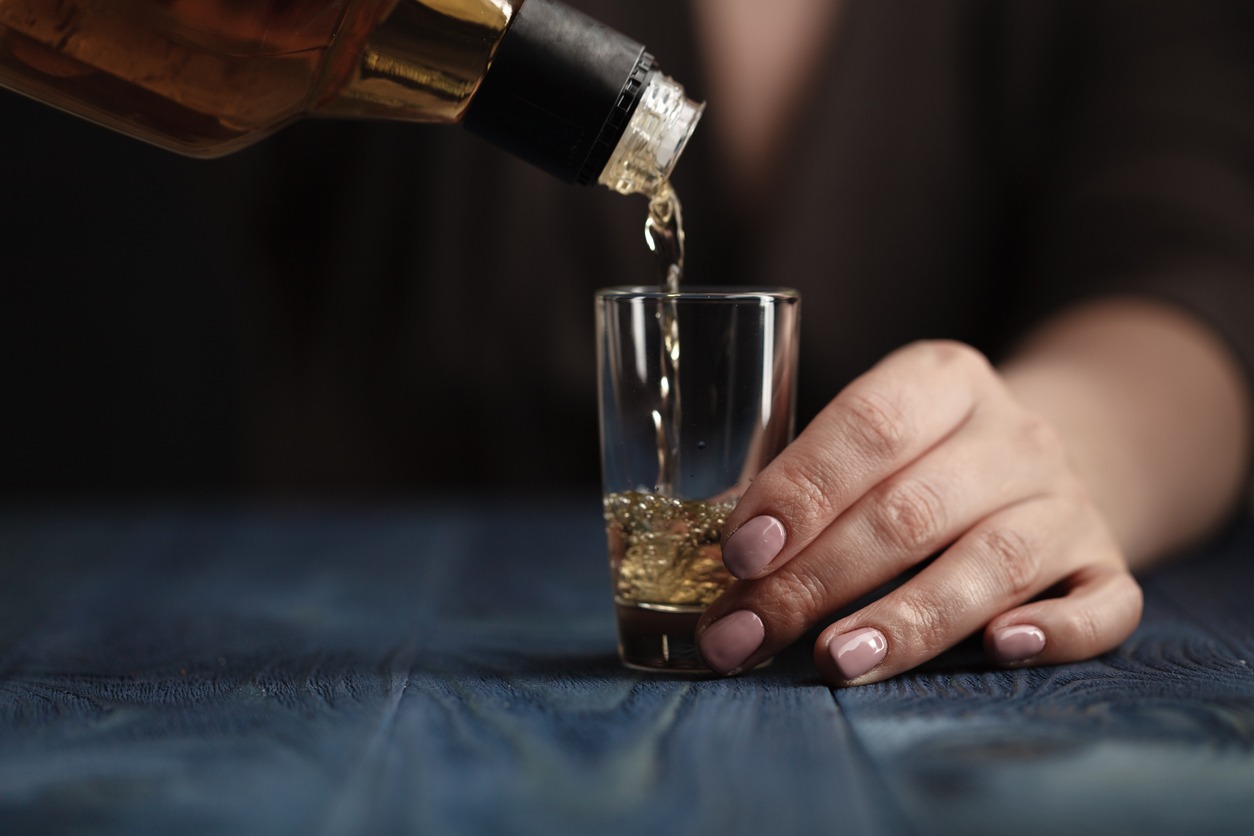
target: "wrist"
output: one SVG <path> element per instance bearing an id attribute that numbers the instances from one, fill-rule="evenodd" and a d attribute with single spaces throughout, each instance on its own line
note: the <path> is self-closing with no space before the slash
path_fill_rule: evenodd
<path id="1" fill-rule="evenodd" d="M 1002 369 L 1003 377 L 1019 401 L 1049 421 L 1063 437 L 1074 466 L 1134 566 L 1142 565 L 1207 533 L 1229 514 L 1244 490 L 1250 447 L 1250 395 L 1245 377 L 1227 347 L 1211 330 L 1183 310 L 1147 301 L 1121 299 L 1094 303 L 1065 313 L 1042 327 Z"/>

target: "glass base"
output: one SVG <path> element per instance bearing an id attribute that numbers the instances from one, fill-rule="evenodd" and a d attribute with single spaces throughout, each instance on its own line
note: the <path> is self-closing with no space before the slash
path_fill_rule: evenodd
<path id="1" fill-rule="evenodd" d="M 708 676 L 714 673 L 702 662 L 695 639 L 695 631 L 703 609 L 674 607 L 656 608 L 646 605 L 616 604 L 620 660 L 629 667 L 641 670 Z"/>
<path id="2" fill-rule="evenodd" d="M 695 630 L 705 608 L 660 605 L 616 603 L 616 608 L 619 642 L 618 646 L 620 659 L 625 666 L 637 670 L 681 676 L 706 677 L 719 676 L 702 661 L 695 639 Z M 769 659 L 756 667 L 760 668 L 771 664 Z"/>

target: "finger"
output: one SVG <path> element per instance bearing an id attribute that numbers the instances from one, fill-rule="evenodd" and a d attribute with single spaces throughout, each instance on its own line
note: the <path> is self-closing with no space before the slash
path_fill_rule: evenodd
<path id="1" fill-rule="evenodd" d="M 954 342 L 928 342 L 911 345 L 892 354 L 843 390 L 787 449 L 756 477 L 726 522 L 723 550 L 724 562 L 737 577 L 752 577 L 772 562 L 784 562 L 803 550 L 829 523 L 876 484 L 925 452 L 966 421 L 992 377 L 989 365 L 978 352 Z"/>
<path id="2" fill-rule="evenodd" d="M 982 519 L 1033 498 L 1042 498 L 1043 485 L 1067 495 L 1075 478 L 1065 469 L 1058 439 L 1037 421 L 1006 418 L 1000 409 L 978 413 L 953 436 L 867 493 L 790 562 L 772 562 L 754 584 L 737 584 L 714 602 L 703 616 L 702 627 L 738 610 L 755 614 L 763 640 L 768 633 L 771 640 L 761 648 L 764 655 L 792 643 L 817 622 L 873 592 L 948 546 Z M 701 641 L 724 664 L 735 655 L 730 644 L 736 633 L 715 633 Z"/>
<path id="3" fill-rule="evenodd" d="M 831 603 L 844 604 L 871 590 L 943 548 L 985 516 L 1049 490 L 1064 491 L 1074 484 L 1074 477 L 1067 469 L 1061 440 L 1048 424 L 1018 408 L 1013 414 L 986 403 L 975 410 L 968 421 L 936 447 L 869 490 L 788 562 L 780 555 L 749 577 L 762 577 L 787 565 L 794 571 L 822 571 L 822 565 L 839 562 L 845 570 L 838 579 L 847 599 Z M 762 516 L 748 521 L 741 530 L 766 539 L 757 529 Z"/>
<path id="4" fill-rule="evenodd" d="M 1130 636 L 1140 621 L 1143 607 L 1143 596 L 1140 586 L 1125 568 L 1113 564 L 1085 568 L 1066 580 L 1067 592 L 1061 597 L 1036 601 L 1010 610 L 996 617 L 985 629 L 984 642 L 986 651 L 993 660 L 1005 665 L 1058 664 L 1092 658 L 1115 648 Z"/>
<path id="5" fill-rule="evenodd" d="M 1016 505 L 981 522 L 912 579 L 880 599 L 830 626 L 821 634 L 815 648 L 815 663 L 828 680 L 839 685 L 861 684 L 885 679 L 929 660 L 973 634 L 999 615 L 1034 597 L 1086 565 L 1119 566 L 1123 561 L 1118 549 L 1093 510 L 1068 497 L 1053 496 Z"/>

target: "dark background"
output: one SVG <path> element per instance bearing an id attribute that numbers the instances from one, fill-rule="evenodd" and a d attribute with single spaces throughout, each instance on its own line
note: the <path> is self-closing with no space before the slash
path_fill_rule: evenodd
<path id="1" fill-rule="evenodd" d="M 11 498 L 212 494 L 365 496 L 447 490 L 594 490 L 598 480 L 592 294 L 597 287 L 657 281 L 642 235 L 644 200 L 560 183 L 453 127 L 304 120 L 241 152 L 213 161 L 185 160 L 0 90 L 0 496 Z M 849 0 L 831 58 L 793 116 L 768 199 L 753 207 L 738 206 L 712 122 L 700 125 L 675 177 L 686 211 L 689 283 L 787 285 L 803 296 L 799 427 L 857 374 L 906 341 L 939 337 L 968 341 L 997 359 L 1024 327 L 1070 301 L 1127 291 L 1166 298 L 1214 323 L 1254 369 L 1254 201 L 1254 15 L 1248 2 L 880 2 Z M 695 99 L 707 98 L 686 3 L 626 4 L 610 0 L 579 0 L 594 16 L 645 42 Z"/>
<path id="2" fill-rule="evenodd" d="M 226 489 L 246 480 L 249 430 L 246 404 L 253 384 L 249 359 L 256 346 L 249 315 L 259 268 L 249 240 L 221 233 L 221 217 L 256 213 L 258 200 L 253 183 L 268 151 L 256 149 L 216 162 L 194 162 L 120 136 L 0 90 L 0 176 L 4 197 L 0 204 L 0 490 L 9 495 Z"/>

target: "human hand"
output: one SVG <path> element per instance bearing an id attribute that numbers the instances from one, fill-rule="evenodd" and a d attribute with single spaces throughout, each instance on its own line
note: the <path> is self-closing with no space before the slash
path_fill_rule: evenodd
<path id="1" fill-rule="evenodd" d="M 919 665 L 982 629 L 987 655 L 1003 665 L 1050 664 L 1086 659 L 1115 647 L 1133 631 L 1141 616 L 1141 593 L 1114 538 L 1050 424 L 1020 404 L 994 368 L 975 349 L 953 342 L 918 342 L 893 353 L 841 392 L 747 490 L 725 525 L 724 562 L 739 579 L 705 612 L 697 632 L 701 653 L 714 671 L 729 674 L 752 668 L 825 619 L 915 569 L 915 576 L 822 630 L 813 650 L 816 666 L 831 683 L 849 685 L 879 681 Z"/>

